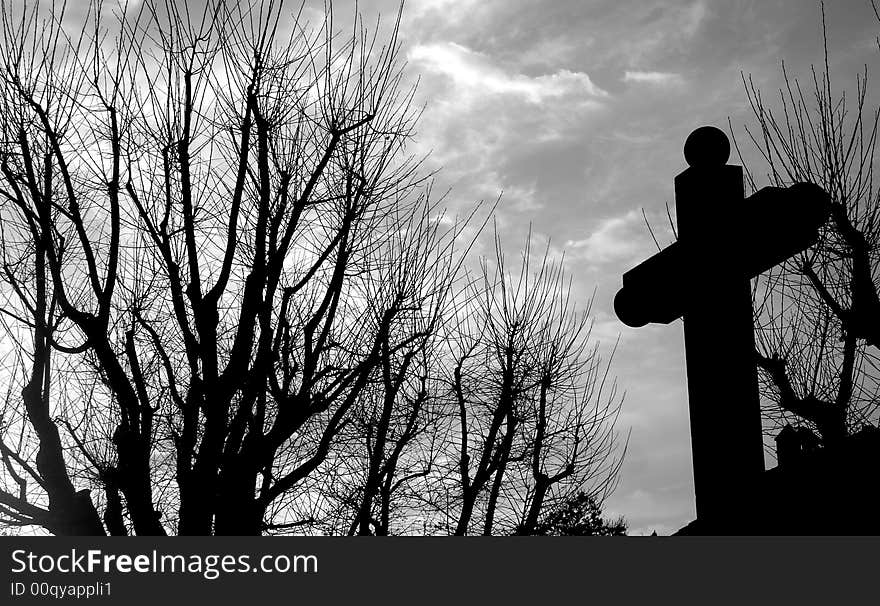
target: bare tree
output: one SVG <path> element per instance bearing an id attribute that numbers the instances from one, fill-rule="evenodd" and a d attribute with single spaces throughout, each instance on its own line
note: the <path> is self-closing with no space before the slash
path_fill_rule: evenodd
<path id="1" fill-rule="evenodd" d="M 258 533 L 271 504 L 320 465 L 383 356 L 392 354 L 418 336 L 389 333 L 402 310 L 423 304 L 404 288 L 397 298 L 366 301 L 378 253 L 400 226 L 393 219 L 419 207 L 417 163 L 399 154 L 417 118 L 410 90 L 402 90 L 396 24 L 384 45 L 357 20 L 348 39 L 333 35 L 332 14 L 312 32 L 300 20 L 282 24 L 280 7 L 210 2 L 201 15 L 190 15 L 183 4 L 146 2 L 132 14 L 123 13 L 113 34 L 101 26 L 101 4 L 91 5 L 92 25 L 72 39 L 63 26 L 63 14 L 42 15 L 38 8 L 3 15 L 4 262 L 7 291 L 6 316 L 33 329 L 33 337 L 18 346 L 28 349 L 27 418 L 6 420 L 19 428 L 26 419 L 41 445 L 32 477 L 49 495 L 47 513 L 32 511 L 31 522 L 69 515 L 73 492 L 64 476 L 64 450 L 75 444 L 106 498 L 110 529 L 161 535 L 172 527 L 185 534 Z M 67 444 L 56 435 L 62 403 L 49 392 L 66 372 L 95 372 L 95 391 L 69 407 Z M 61 357 L 54 378 L 48 362 Z M 358 322 L 368 309 L 374 322 Z"/>
<path id="2" fill-rule="evenodd" d="M 209 2 L 197 11 L 183 2 L 149 0 L 120 8 L 111 26 L 104 5 L 90 2 L 84 26 L 73 29 L 62 7 L 0 7 L 0 285 L 4 398 L 0 425 L 0 521 L 11 526 L 36 526 L 57 534 L 252 534 L 282 532 L 385 534 L 413 532 L 439 511 L 433 491 L 444 482 L 449 439 L 448 336 L 467 290 L 461 267 L 472 240 L 463 237 L 465 221 L 446 221 L 430 191 L 430 176 L 407 150 L 419 113 L 398 59 L 400 14 L 384 36 L 356 16 L 347 35 L 339 32 L 330 5 L 322 21 L 310 26 L 303 6 L 290 18 L 280 3 Z M 618 409 L 592 387 L 605 379 L 586 344 L 585 320 L 572 321 L 555 272 L 545 263 L 537 292 L 529 281 L 511 301 L 503 278 L 480 294 L 493 341 L 474 325 L 485 369 L 467 368 L 469 389 L 491 392 L 502 376 L 498 426 L 484 436 L 488 457 L 455 504 L 485 507 L 485 532 L 495 532 L 494 512 L 518 504 L 522 524 L 596 475 L 614 477 L 617 467 L 605 465 L 613 440 L 607 425 Z M 532 475 L 519 479 L 526 500 L 514 500 L 514 465 L 527 463 Z M 505 371 L 500 349 L 508 336 L 518 359 Z M 462 424 L 478 423 L 485 410 L 466 403 Z M 514 530 L 513 516 L 505 514 L 504 532 Z M 499 304 L 516 312 L 498 317 Z M 611 480 L 596 480 L 598 495 Z"/>
<path id="3" fill-rule="evenodd" d="M 454 534 L 532 534 L 543 514 L 585 488 L 600 504 L 616 483 L 620 460 L 616 455 L 614 426 L 621 403 L 608 376 L 609 364 L 603 364 L 590 337 L 589 308 L 577 312 L 563 268 L 549 259 L 547 251 L 536 264 L 528 238 L 517 274 L 510 274 L 496 233 L 494 260 L 484 260 L 472 294 L 473 302 L 458 327 L 451 384 L 455 409 L 456 453 L 448 458 L 456 462 L 458 512 Z"/>
<path id="4" fill-rule="evenodd" d="M 600 519 L 601 504 L 616 484 L 622 452 L 618 452 L 615 425 L 621 402 L 609 374 L 610 362 L 603 362 L 590 335 L 589 308 L 577 311 L 561 265 L 550 260 L 547 251 L 536 261 L 527 242 L 517 276 L 509 274 L 499 239 L 495 239 L 495 257 L 482 261 L 477 279 L 463 281 L 445 300 L 449 308 L 441 316 L 437 332 L 394 360 L 386 356 L 373 384 L 364 392 L 344 447 L 322 467 L 321 477 L 334 479 L 322 485 L 303 486 L 291 499 L 304 502 L 302 517 L 315 509 L 314 499 L 319 495 L 321 532 L 332 534 L 542 534 L 573 533 L 624 534 L 623 520 L 605 523 Z M 427 266 L 421 266 L 419 275 L 434 275 Z"/>
<path id="5" fill-rule="evenodd" d="M 801 424 L 814 429 L 828 446 L 868 425 L 876 424 L 880 391 L 877 372 L 880 341 L 880 299 L 878 293 L 878 247 L 880 243 L 880 191 L 874 181 L 879 111 L 868 107 L 868 70 L 856 78 L 854 95 L 839 91 L 832 85 L 826 39 L 824 68 L 813 68 L 808 86 L 782 68 L 784 83 L 774 106 L 748 78 L 743 80 L 758 128 L 747 128 L 748 137 L 760 153 L 767 168 L 767 180 L 778 186 L 806 180 L 822 186 L 831 196 L 831 217 L 817 245 L 759 279 L 755 289 L 758 360 L 765 399 L 770 402 L 768 429 L 775 433 L 783 423 Z M 754 174 L 747 177 L 755 189 Z"/>

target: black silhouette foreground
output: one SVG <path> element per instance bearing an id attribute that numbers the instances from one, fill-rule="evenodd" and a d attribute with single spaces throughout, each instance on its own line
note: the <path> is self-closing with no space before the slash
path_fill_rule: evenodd
<path id="1" fill-rule="evenodd" d="M 876 501 L 863 478 L 867 477 L 864 462 L 876 460 L 877 440 L 874 432 L 862 432 L 829 451 L 816 449 L 790 432 L 780 436 L 780 449 L 786 453 L 778 467 L 764 474 L 762 433 L 750 279 L 814 244 L 831 208 L 826 192 L 815 184 L 799 183 L 787 188 L 767 187 L 745 199 L 742 167 L 726 164 L 731 149 L 725 133 L 708 125 L 695 130 L 688 138 L 683 152 L 690 167 L 675 178 L 678 241 L 626 273 L 613 305 L 620 320 L 637 328 L 648 323 L 668 323 L 683 316 L 685 340 L 697 518 L 682 534 L 756 534 L 793 533 L 816 534 L 863 532 L 872 521 L 856 512 Z M 810 497 L 814 491 L 824 497 Z"/>
<path id="2" fill-rule="evenodd" d="M 108 28 L 101 23 L 101 2 L 88 3 L 87 27 L 69 39 L 62 3 L 13 3 L 0 17 L 0 530 L 76 535 L 256 534 L 620 534 L 625 525 L 597 514 L 620 469 L 614 425 L 621 400 L 590 336 L 589 314 L 575 308 L 561 266 L 524 250 L 521 263 L 506 263 L 497 239 L 494 258 L 464 263 L 479 222 L 445 218 L 421 162 L 408 151 L 420 110 L 403 78 L 397 20 L 380 36 L 356 17 L 347 35 L 329 13 L 312 28 L 277 4 L 212 0 L 199 11 L 181 1 L 147 2 L 104 8 L 120 17 Z"/>

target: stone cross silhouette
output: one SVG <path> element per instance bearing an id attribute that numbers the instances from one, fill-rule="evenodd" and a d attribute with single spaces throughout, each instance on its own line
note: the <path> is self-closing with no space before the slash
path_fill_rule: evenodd
<path id="1" fill-rule="evenodd" d="M 750 279 L 815 244 L 830 207 L 824 189 L 805 182 L 786 188 L 766 187 L 745 199 L 742 167 L 727 164 L 731 147 L 725 134 L 715 127 L 705 126 L 693 131 L 684 144 L 684 154 L 689 167 L 674 179 L 678 240 L 623 275 L 623 285 L 613 303 L 620 321 L 635 328 L 650 323 L 668 323 L 683 316 L 697 518 L 720 528 L 732 520 L 748 518 L 753 490 L 763 470 L 763 450 Z"/>

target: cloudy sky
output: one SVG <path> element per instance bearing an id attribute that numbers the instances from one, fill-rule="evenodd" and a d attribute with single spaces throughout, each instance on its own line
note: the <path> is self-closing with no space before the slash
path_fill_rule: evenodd
<path id="1" fill-rule="evenodd" d="M 432 151 L 431 166 L 443 167 L 437 185 L 452 188 L 450 204 L 464 207 L 480 199 L 492 200 L 503 191 L 498 222 L 510 251 L 522 242 L 528 227 L 565 257 L 581 301 L 596 290 L 596 333 L 607 350 L 620 335 L 614 369 L 626 396 L 620 426 L 632 431 L 619 489 L 606 504 L 607 511 L 627 516 L 633 533 L 670 533 L 695 517 L 681 323 L 632 330 L 617 322 L 610 307 L 622 273 L 655 251 L 641 209 L 667 243 L 665 202 L 673 202 L 673 177 L 686 167 L 681 152 L 684 139 L 697 125 L 714 124 L 726 129 L 729 118 L 736 136 L 745 138 L 743 127 L 751 122 L 740 73 L 746 73 L 771 98 L 782 82 L 780 62 L 784 60 L 789 73 L 808 81 L 811 65 L 823 62 L 820 6 L 811 0 L 407 0 L 403 30 L 409 72 L 421 78 L 419 93 L 427 108 L 419 130 L 418 148 Z M 826 6 L 830 66 L 836 87 L 854 90 L 856 73 L 880 59 L 876 38 L 880 31 L 869 0 L 835 0 Z M 361 7 L 392 15 L 395 3 L 361 3 Z"/>
<path id="2" fill-rule="evenodd" d="M 671 533 L 695 517 L 681 323 L 630 330 L 616 320 L 610 307 L 622 273 L 656 251 L 643 217 L 643 211 L 664 244 L 671 241 L 664 204 L 673 202 L 673 177 L 686 167 L 681 150 L 686 136 L 699 125 L 732 126 L 755 173 L 762 171 L 746 144 L 744 127 L 752 123 L 741 74 L 751 77 L 769 100 L 782 84 L 781 61 L 791 75 L 809 82 L 811 66 L 824 63 L 819 0 L 406 0 L 402 28 L 408 76 L 420 79 L 418 98 L 427 105 L 413 153 L 431 152 L 428 167 L 440 169 L 435 192 L 451 188 L 448 205 L 465 213 L 476 201 L 502 199 L 496 218 L 509 252 L 517 251 L 531 225 L 534 237 L 565 257 L 578 297 L 585 303 L 595 290 L 595 330 L 606 353 L 620 339 L 613 369 L 626 396 L 619 428 L 631 433 L 620 486 L 606 504 L 607 513 L 625 515 L 633 533 Z M 880 66 L 879 25 L 869 0 L 832 0 L 826 6 L 829 59 L 835 87 L 852 91 L 865 64 Z M 393 19 L 399 0 L 361 0 L 359 7 L 369 20 L 381 13 L 386 24 Z M 313 24 L 321 20 L 323 1 L 306 0 Z M 337 14 L 351 14 L 355 0 L 336 0 Z"/>

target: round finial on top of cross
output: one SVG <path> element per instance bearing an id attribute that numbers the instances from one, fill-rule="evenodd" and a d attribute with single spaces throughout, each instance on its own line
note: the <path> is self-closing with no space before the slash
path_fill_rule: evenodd
<path id="1" fill-rule="evenodd" d="M 713 126 L 703 126 L 693 131 L 688 137 L 684 146 L 684 156 L 689 166 L 696 167 L 720 166 L 726 163 L 730 155 L 730 141 L 723 131 Z"/>

